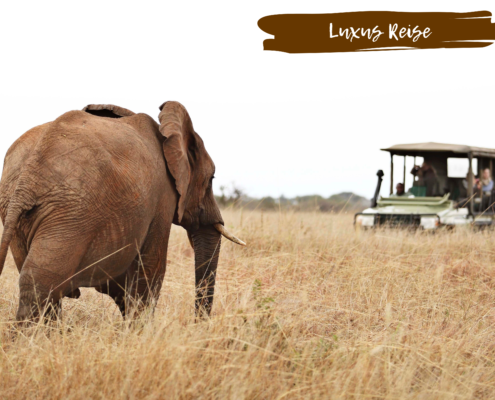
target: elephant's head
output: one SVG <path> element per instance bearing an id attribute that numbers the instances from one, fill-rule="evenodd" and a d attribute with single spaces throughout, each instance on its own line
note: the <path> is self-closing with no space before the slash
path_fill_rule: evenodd
<path id="1" fill-rule="evenodd" d="M 205 310 L 209 314 L 213 299 L 215 278 L 221 239 L 221 235 L 238 244 L 246 244 L 231 234 L 225 229 L 222 217 L 212 191 L 212 182 L 215 171 L 215 166 L 206 150 L 203 142 L 199 135 L 194 131 L 192 121 L 185 107 L 178 102 L 170 101 L 161 105 L 159 117 L 160 125 L 159 130 L 164 137 L 163 150 L 168 168 L 174 179 L 179 198 L 174 222 L 187 230 L 188 236 L 195 253 L 196 275 L 196 289 L 197 293 L 196 306 L 197 311 Z"/>

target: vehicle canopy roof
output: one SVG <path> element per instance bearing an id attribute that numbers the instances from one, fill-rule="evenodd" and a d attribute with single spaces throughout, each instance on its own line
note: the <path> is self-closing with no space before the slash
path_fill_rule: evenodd
<path id="1" fill-rule="evenodd" d="M 400 144 L 392 146 L 388 148 L 380 149 L 383 151 L 387 151 L 394 155 L 417 156 L 421 156 L 427 153 L 448 153 L 448 157 L 466 157 L 470 152 L 474 158 L 475 157 L 495 158 L 495 149 L 476 147 L 464 145 L 450 144 L 431 142 L 424 143 Z"/>

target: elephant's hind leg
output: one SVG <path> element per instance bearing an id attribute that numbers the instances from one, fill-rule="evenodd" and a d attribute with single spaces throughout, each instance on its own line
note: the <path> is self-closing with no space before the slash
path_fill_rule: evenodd
<path id="1" fill-rule="evenodd" d="M 47 229 L 33 239 L 19 277 L 20 298 L 19 307 L 16 318 L 18 321 L 33 320 L 38 320 L 41 315 L 56 317 L 60 316 L 61 302 L 62 298 L 67 295 L 71 297 L 80 295 L 75 277 L 85 254 L 91 238 L 86 238 L 82 235 L 61 230 L 55 227 Z"/>
<path id="2" fill-rule="evenodd" d="M 61 314 L 62 288 L 58 286 L 64 281 L 62 277 L 51 271 L 40 267 L 33 263 L 29 255 L 20 273 L 19 282 L 20 295 L 19 302 L 19 306 L 16 317 L 16 321 L 38 321 L 40 316 L 44 316 L 46 319 L 51 320 L 59 318 Z"/>
<path id="3" fill-rule="evenodd" d="M 53 295 L 44 288 L 34 283 L 31 285 L 26 285 L 24 281 L 24 290 L 21 289 L 20 302 L 16 318 L 19 321 L 37 320 L 39 316 L 43 316 L 46 322 L 61 320 L 62 316 L 62 298 L 59 298 L 57 302 Z M 77 288 L 64 297 L 78 299 L 81 294 L 80 290 Z"/>
<path id="4" fill-rule="evenodd" d="M 61 318 L 62 304 L 62 299 L 56 299 L 46 290 L 38 285 L 23 285 L 21 282 L 19 305 L 16 317 L 16 321 L 25 323 L 38 321 L 41 316 L 47 321 L 52 321 Z"/>

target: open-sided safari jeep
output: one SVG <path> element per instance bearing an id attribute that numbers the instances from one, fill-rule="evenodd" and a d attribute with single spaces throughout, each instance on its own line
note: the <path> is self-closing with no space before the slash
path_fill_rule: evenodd
<path id="1" fill-rule="evenodd" d="M 488 226 L 493 224 L 494 214 L 495 192 L 493 185 L 493 159 L 495 159 L 495 149 L 429 142 L 425 143 L 394 145 L 381 151 L 388 151 L 391 157 L 390 180 L 390 197 L 379 197 L 383 174 L 382 169 L 377 172 L 378 180 L 375 194 L 371 201 L 371 207 L 355 215 L 355 224 L 360 227 L 369 228 L 383 226 L 406 227 L 430 230 L 442 227 L 451 227 L 462 225 Z M 404 187 L 404 193 L 394 193 L 394 156 L 403 158 L 403 175 L 400 183 L 405 184 L 408 172 L 406 166 L 407 157 L 414 157 L 414 167 L 410 172 L 413 176 L 412 186 L 408 189 Z M 419 156 L 424 159 L 421 168 L 417 165 Z"/>

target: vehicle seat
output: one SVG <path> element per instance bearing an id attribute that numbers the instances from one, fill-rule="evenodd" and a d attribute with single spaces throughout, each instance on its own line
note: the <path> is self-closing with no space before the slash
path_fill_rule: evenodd
<path id="1" fill-rule="evenodd" d="M 414 186 L 410 188 L 409 192 L 415 196 L 416 197 L 425 197 L 426 195 L 426 186 Z"/>

